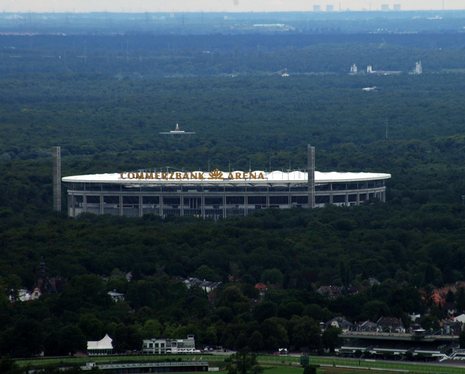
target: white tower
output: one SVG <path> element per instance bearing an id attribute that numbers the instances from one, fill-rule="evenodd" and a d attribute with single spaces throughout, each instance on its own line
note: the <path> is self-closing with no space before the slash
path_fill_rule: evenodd
<path id="1" fill-rule="evenodd" d="M 373 73 L 373 69 L 372 65 L 368 65 L 366 70 L 368 74 L 372 74 Z"/>
<path id="2" fill-rule="evenodd" d="M 352 64 L 350 68 L 350 74 L 355 75 L 358 73 L 358 68 L 356 64 Z"/>
<path id="3" fill-rule="evenodd" d="M 421 75 L 423 72 L 422 68 L 422 64 L 421 61 L 417 61 L 415 66 L 414 73 L 416 75 Z"/>

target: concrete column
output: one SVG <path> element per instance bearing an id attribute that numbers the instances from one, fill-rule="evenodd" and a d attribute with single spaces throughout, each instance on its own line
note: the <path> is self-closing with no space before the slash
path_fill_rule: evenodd
<path id="1" fill-rule="evenodd" d="M 348 206 L 349 204 L 349 196 L 346 192 L 345 197 L 345 205 Z"/>
<path id="2" fill-rule="evenodd" d="M 102 215 L 104 214 L 104 197 L 105 196 L 101 195 L 99 197 L 99 214 Z"/>
<path id="3" fill-rule="evenodd" d="M 142 217 L 143 215 L 143 199 L 142 195 L 140 195 L 138 196 L 139 200 L 139 217 Z"/>
<path id="4" fill-rule="evenodd" d="M 75 211 L 75 195 L 73 194 L 69 196 L 70 198 L 70 202 L 71 206 L 69 206 L 68 209 L 68 214 L 70 214 L 69 209 L 71 207 L 71 216 L 74 217 L 76 216 Z"/>
<path id="5" fill-rule="evenodd" d="M 204 220 L 205 218 L 205 196 L 203 192 L 202 191 L 201 198 L 201 215 Z"/>
<path id="6" fill-rule="evenodd" d="M 163 217 L 164 213 L 163 200 L 163 194 L 160 194 L 159 201 L 159 216 L 162 217 Z"/>
<path id="7" fill-rule="evenodd" d="M 83 197 L 83 211 L 86 212 L 87 212 L 87 195 L 84 194 Z"/>
<path id="8" fill-rule="evenodd" d="M 227 217 L 226 204 L 226 196 L 224 191 L 223 196 L 223 218 L 226 218 Z"/>
<path id="9" fill-rule="evenodd" d="M 181 191 L 180 198 L 180 215 L 181 217 L 184 216 L 184 196 L 182 192 Z M 181 188 L 182 190 L 182 187 Z"/>
<path id="10" fill-rule="evenodd" d="M 123 206 L 123 196 L 121 195 L 119 195 L 119 215 L 122 216 L 123 216 L 124 211 Z"/>

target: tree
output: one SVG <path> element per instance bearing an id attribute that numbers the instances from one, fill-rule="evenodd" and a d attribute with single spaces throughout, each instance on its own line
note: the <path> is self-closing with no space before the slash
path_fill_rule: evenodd
<path id="1" fill-rule="evenodd" d="M 7 357 L 4 357 L 0 359 L 0 373 L 5 374 L 22 374 L 23 370 L 17 366 L 15 362 L 11 359 Z"/>
<path id="2" fill-rule="evenodd" d="M 326 329 L 322 335 L 322 340 L 323 346 L 331 352 L 334 352 L 335 348 L 340 345 L 340 340 L 339 335 L 342 331 L 341 329 L 333 327 L 330 327 Z"/>
<path id="3" fill-rule="evenodd" d="M 259 374 L 263 372 L 263 368 L 258 364 L 257 359 L 255 354 L 252 354 L 244 351 L 231 355 L 226 361 L 226 369 L 229 374 Z"/>

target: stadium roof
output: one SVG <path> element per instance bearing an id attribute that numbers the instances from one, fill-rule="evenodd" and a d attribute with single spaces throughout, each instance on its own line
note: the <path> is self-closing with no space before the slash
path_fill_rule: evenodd
<path id="1" fill-rule="evenodd" d="M 308 177 L 306 172 L 296 171 L 289 172 L 275 171 L 269 173 L 262 171 L 243 172 L 243 171 L 222 172 L 218 171 L 222 177 L 217 176 L 213 180 L 209 176 L 209 172 L 197 171 L 188 172 L 180 171 L 173 172 L 151 171 L 145 171 L 82 175 L 63 177 L 62 181 L 68 183 L 90 183 L 135 184 L 187 184 L 197 183 L 208 184 L 212 184 L 230 183 L 239 184 L 243 183 L 250 184 L 290 182 L 299 183 L 306 182 Z M 392 175 L 384 173 L 352 172 L 321 172 L 315 171 L 315 183 L 353 182 L 383 180 L 390 179 Z M 139 178 L 140 173 L 144 173 L 144 176 Z"/>

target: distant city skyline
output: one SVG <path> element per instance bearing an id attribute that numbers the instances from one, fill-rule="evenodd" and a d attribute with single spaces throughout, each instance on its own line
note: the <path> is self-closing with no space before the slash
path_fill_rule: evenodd
<path id="1" fill-rule="evenodd" d="M 234 12 L 289 11 L 311 11 L 318 4 L 323 12 L 328 5 L 332 5 L 334 11 L 344 10 L 380 10 L 383 4 L 387 4 L 391 10 L 395 4 L 400 4 L 401 10 L 439 10 L 443 9 L 450 10 L 465 10 L 465 0 L 339 0 L 323 0 L 319 1 L 315 0 L 310 1 L 302 0 L 182 0 L 135 0 L 131 1 L 123 0 L 0 0 L 0 11 L 5 12 L 89 12 L 98 11 L 121 12 L 192 12 L 196 11 L 211 12 Z"/>

